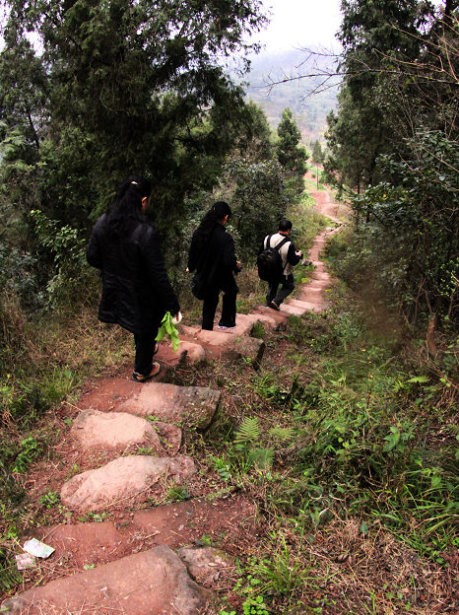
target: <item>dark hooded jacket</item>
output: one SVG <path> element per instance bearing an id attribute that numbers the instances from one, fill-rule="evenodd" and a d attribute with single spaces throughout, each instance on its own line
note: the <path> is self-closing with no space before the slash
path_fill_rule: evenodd
<path id="1" fill-rule="evenodd" d="M 232 237 L 221 224 L 217 224 L 210 237 L 204 245 L 201 242 L 198 232 L 195 232 L 192 238 L 188 258 L 188 268 L 190 272 L 196 271 L 206 279 L 208 287 L 215 287 L 223 291 L 232 289 L 236 286 L 233 274 L 239 272 L 235 251 L 234 241 Z"/>
<path id="2" fill-rule="evenodd" d="M 93 228 L 87 250 L 87 259 L 89 264 L 101 270 L 102 280 L 102 294 L 99 310 L 99 320 L 108 323 L 116 323 L 135 334 L 148 333 L 159 325 L 166 310 L 175 315 L 179 310 L 179 304 L 166 272 L 157 235 L 153 227 L 146 220 L 130 220 L 125 233 L 121 235 L 112 232 L 107 222 L 107 215 L 103 214 L 98 220 Z"/>

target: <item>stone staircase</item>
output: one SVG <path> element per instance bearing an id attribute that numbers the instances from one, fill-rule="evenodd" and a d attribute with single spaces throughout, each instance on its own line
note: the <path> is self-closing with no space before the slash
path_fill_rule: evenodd
<path id="1" fill-rule="evenodd" d="M 136 383 L 121 377 L 113 377 L 109 386 L 102 386 L 83 395 L 78 404 L 80 412 L 67 433 L 72 449 L 69 459 L 78 459 L 78 473 L 63 482 L 60 493 L 61 502 L 68 510 L 86 519 L 111 512 L 111 520 L 102 522 L 86 521 L 42 528 L 34 535 L 56 549 L 47 563 L 47 584 L 41 585 L 37 576 L 35 586 L 3 602 L 0 612 L 15 614 L 60 614 L 193 615 L 212 612 L 212 599 L 218 592 L 229 590 L 235 581 L 235 563 L 230 553 L 203 545 L 202 538 L 210 532 L 219 537 L 219 544 L 228 544 L 236 527 L 252 543 L 256 533 L 256 507 L 239 494 L 231 493 L 219 498 L 199 498 L 172 504 L 164 504 L 166 492 L 172 487 L 185 488 L 196 474 L 196 461 L 183 451 L 184 432 L 208 429 L 219 407 L 221 391 L 205 387 L 183 387 L 162 382 Z M 196 364 L 203 360 L 243 360 L 246 366 L 260 367 L 265 349 L 264 342 L 249 335 L 258 321 L 267 329 L 285 327 L 289 316 L 322 310 L 325 305 L 324 293 L 331 281 L 319 257 L 321 247 L 332 230 L 328 229 L 317 238 L 309 255 L 315 266 L 311 282 L 305 285 L 276 312 L 261 305 L 249 315 L 237 315 L 237 326 L 229 331 L 203 331 L 198 327 L 182 326 L 180 351 L 175 354 L 167 344 L 161 344 L 157 360 L 172 370 L 181 362 Z M 138 454 L 139 448 L 149 454 Z"/>

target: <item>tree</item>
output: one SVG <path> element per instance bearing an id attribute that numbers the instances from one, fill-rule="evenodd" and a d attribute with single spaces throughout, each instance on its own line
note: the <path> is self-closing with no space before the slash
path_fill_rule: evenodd
<path id="1" fill-rule="evenodd" d="M 426 314 L 455 321 L 459 318 L 458 243 L 459 232 L 458 173 L 459 168 L 458 153 L 459 128 L 458 115 L 459 23 L 456 6 L 449 3 L 436 14 L 431 4 L 424 2 L 387 3 L 354 1 L 342 3 L 347 11 L 342 30 L 342 40 L 345 45 L 343 65 L 346 73 L 344 86 L 341 91 L 338 112 L 330 116 L 327 138 L 330 152 L 325 166 L 332 177 L 360 193 L 354 200 L 355 215 L 365 214 L 367 226 L 359 229 L 359 238 L 366 247 L 360 251 L 372 266 L 373 278 L 413 323 Z"/>
<path id="2" fill-rule="evenodd" d="M 312 145 L 312 150 L 311 159 L 314 164 L 322 164 L 324 160 L 324 154 L 321 143 L 319 140 L 315 140 L 311 145 Z"/>
<path id="3" fill-rule="evenodd" d="M 291 110 L 287 108 L 283 111 L 281 120 L 277 129 L 277 156 L 280 164 L 283 167 L 287 190 L 291 199 L 296 200 L 301 195 L 304 189 L 304 175 L 306 171 L 306 166 L 307 154 L 305 148 L 300 145 L 301 139 L 301 134 L 294 120 Z"/>
<path id="4" fill-rule="evenodd" d="M 49 134 L 54 146 L 54 161 L 50 161 L 56 182 L 47 182 L 45 196 L 50 213 L 58 217 L 65 201 L 65 219 L 84 225 L 91 210 L 103 208 L 115 182 L 132 169 L 148 174 L 161 188 L 162 213 L 167 218 L 188 191 L 197 185 L 215 184 L 214 165 L 206 165 L 207 156 L 222 158 L 231 145 L 240 110 L 243 106 L 242 91 L 230 82 L 219 63 L 219 57 L 247 47 L 242 38 L 247 32 L 258 29 L 263 22 L 257 0 L 200 3 L 175 0 L 142 1 L 134 4 L 128 0 L 81 0 L 75 1 L 37 0 L 30 2 L 12 0 L 8 28 L 31 27 L 41 34 L 44 51 L 43 60 L 48 69 L 50 88 Z M 70 182 L 70 186 L 64 198 L 56 193 Z M 76 180 L 83 174 L 86 182 Z"/>

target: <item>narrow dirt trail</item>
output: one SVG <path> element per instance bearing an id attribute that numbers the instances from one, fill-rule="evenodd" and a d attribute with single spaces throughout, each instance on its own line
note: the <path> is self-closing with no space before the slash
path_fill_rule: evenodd
<path id="1" fill-rule="evenodd" d="M 101 378 L 89 383 L 70 414 L 65 417 L 65 427 L 51 463 L 29 478 L 37 499 L 46 492 L 59 492 L 65 516 L 65 522 L 36 529 L 34 536 L 56 549 L 51 557 L 25 573 L 24 591 L 2 604 L 3 612 L 17 614 L 87 612 L 102 614 L 115 612 L 127 615 L 164 614 L 194 615 L 213 612 L 209 606 L 213 594 L 230 590 L 235 581 L 235 562 L 231 554 L 248 548 L 256 535 L 257 507 L 242 494 L 224 495 L 209 493 L 209 486 L 197 471 L 198 460 L 193 459 L 190 439 L 196 431 L 204 433 L 213 420 L 225 391 L 208 387 L 183 386 L 157 381 L 140 385 L 129 380 L 129 371 L 123 371 L 108 378 Z M 204 359 L 260 365 L 265 349 L 264 341 L 250 336 L 254 324 L 259 322 L 271 330 L 286 326 L 289 316 L 322 311 L 327 305 L 325 292 L 332 282 L 321 258 L 321 252 L 329 236 L 340 227 L 336 226 L 322 232 L 315 240 L 308 256 L 315 266 L 309 282 L 298 288 L 294 298 L 288 298 L 279 313 L 260 305 L 248 315 L 238 315 L 236 328 L 230 333 L 182 326 L 180 353 L 174 353 L 167 344 L 161 344 L 157 358 L 164 365 L 166 375 L 181 362 L 198 365 Z M 339 226 L 340 205 L 334 202 L 327 190 L 313 193 L 317 210 Z M 193 499 L 167 504 L 167 493 L 193 492 Z M 202 545 L 202 536 L 219 545 L 218 549 Z"/>

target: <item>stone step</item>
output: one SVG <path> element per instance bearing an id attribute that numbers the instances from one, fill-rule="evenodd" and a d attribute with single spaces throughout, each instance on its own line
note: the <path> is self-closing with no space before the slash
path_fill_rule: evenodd
<path id="1" fill-rule="evenodd" d="M 266 325 L 272 323 L 273 318 L 265 318 L 263 314 L 257 314 L 249 318 L 245 315 L 238 315 L 237 319 L 241 317 L 241 324 L 232 329 L 224 330 L 203 330 L 197 327 L 183 327 L 183 336 L 192 337 L 205 347 L 207 353 L 214 359 L 227 359 L 233 361 L 237 361 L 241 359 L 248 359 L 256 369 L 259 367 L 264 353 L 265 347 L 264 341 L 257 338 L 248 337 L 248 334 L 252 329 L 256 322 L 261 322 Z M 238 326 L 240 331 L 245 331 L 245 333 L 237 334 Z"/>
<path id="2" fill-rule="evenodd" d="M 71 436 L 80 450 L 88 452 L 104 451 L 109 452 L 134 452 L 140 447 L 151 449 L 152 452 L 159 456 L 173 455 L 177 453 L 180 447 L 182 436 L 181 429 L 175 426 L 162 423 L 160 426 L 147 420 L 128 413 L 118 412 L 103 412 L 91 409 L 82 411 L 77 417 L 72 425 Z"/>
<path id="3" fill-rule="evenodd" d="M 304 300 L 301 298 L 293 298 L 288 300 L 287 304 L 293 307 L 298 308 L 303 310 L 303 314 L 307 312 L 314 311 L 319 311 L 322 309 L 323 301 L 322 297 L 315 295 L 311 297 L 306 293 L 309 300 Z"/>
<path id="4" fill-rule="evenodd" d="M 139 387 L 134 394 L 118 403 L 113 409 L 119 412 L 125 412 L 139 416 L 151 416 L 161 421 L 174 423 L 200 429 L 204 429 L 209 426 L 217 410 L 221 397 L 221 392 L 205 387 L 182 387 L 174 384 L 150 382 Z"/>
<path id="5" fill-rule="evenodd" d="M 322 312 L 324 308 L 324 302 L 321 296 L 316 296 L 310 297 L 307 295 L 309 300 L 297 299 L 288 300 L 288 304 L 293 308 L 298 308 L 304 311 L 300 315 L 304 314 L 308 312 Z M 284 309 L 284 306 L 281 307 Z"/>
<path id="6" fill-rule="evenodd" d="M 61 489 L 61 502 L 71 510 L 79 513 L 98 512 L 113 509 L 128 508 L 140 502 L 145 502 L 153 499 L 159 501 L 164 497 L 168 486 L 172 484 L 181 484 L 195 472 L 194 461 L 188 456 L 164 457 L 153 457 L 145 455 L 132 455 L 116 459 L 99 468 L 86 471 L 76 475 L 66 482 Z"/>
<path id="7" fill-rule="evenodd" d="M 275 329 L 280 330 L 285 329 L 288 318 L 288 316 L 272 309 L 266 306 L 260 305 L 255 308 L 256 312 L 262 315 L 266 315 L 277 323 Z"/>
<path id="8" fill-rule="evenodd" d="M 174 368 L 181 363 L 190 364 L 195 364 L 204 361 L 206 358 L 205 348 L 199 344 L 194 342 L 181 339 L 179 347 L 177 351 L 174 351 L 170 343 L 162 341 L 159 345 L 159 350 L 155 356 L 155 360 L 170 368 Z"/>
<path id="9" fill-rule="evenodd" d="M 143 417 L 151 416 L 158 420 L 152 425 L 157 428 L 161 437 L 166 439 L 162 425 L 166 423 L 174 423 L 204 429 L 208 427 L 217 411 L 221 396 L 221 392 L 207 387 L 183 387 L 172 384 L 153 381 L 142 384 L 136 383 L 125 377 L 103 378 L 90 390 L 84 393 L 78 403 L 80 410 L 88 409 L 106 411 L 124 412 Z"/>
<path id="10" fill-rule="evenodd" d="M 35 587 L 3 603 L 2 610 L 13 615 L 26 614 L 31 615 L 47 614 L 51 615 L 69 613 L 91 613 L 95 615 L 106 615 L 116 613 L 127 615 L 163 615 L 167 614 L 188 615 L 198 615 L 205 607 L 208 600 L 207 592 L 191 579 L 185 564 L 175 552 L 166 546 L 162 545 L 74 575 L 66 578 L 53 581 L 42 587 Z"/>
<path id="11" fill-rule="evenodd" d="M 287 303 L 282 303 L 280 307 L 280 312 L 283 313 L 287 314 L 291 316 L 301 316 L 307 311 L 306 308 L 302 307 L 298 307 L 286 302 Z"/>
<path id="12" fill-rule="evenodd" d="M 312 281 L 320 281 L 320 282 L 328 284 L 331 280 L 331 278 L 330 274 L 325 271 L 319 271 L 321 272 L 314 271 L 311 276 Z"/>
<path id="13" fill-rule="evenodd" d="M 308 293 L 313 294 L 318 293 L 322 293 L 326 287 L 326 285 L 322 283 L 316 282 L 317 283 L 312 283 L 305 285 L 304 285 L 300 288 L 300 292 L 303 293 Z"/>

